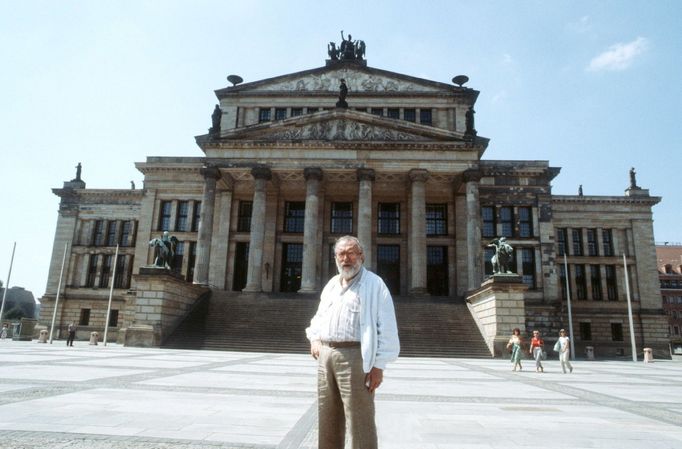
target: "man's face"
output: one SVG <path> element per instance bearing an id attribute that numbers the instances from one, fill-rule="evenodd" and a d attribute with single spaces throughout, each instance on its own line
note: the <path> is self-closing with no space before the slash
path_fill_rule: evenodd
<path id="1" fill-rule="evenodd" d="M 364 261 L 364 256 L 354 242 L 350 241 L 341 241 L 336 245 L 335 254 L 336 265 L 342 278 L 347 280 L 353 278 L 359 271 Z"/>

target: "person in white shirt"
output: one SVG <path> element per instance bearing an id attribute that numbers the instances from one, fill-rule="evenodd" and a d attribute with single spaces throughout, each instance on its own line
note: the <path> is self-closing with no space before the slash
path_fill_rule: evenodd
<path id="1" fill-rule="evenodd" d="M 572 374 L 573 368 L 570 362 L 570 344 L 569 337 L 566 336 L 566 332 L 564 329 L 560 329 L 560 335 L 558 340 L 559 348 L 559 357 L 563 373 L 566 373 L 566 369 L 567 367 Z"/>
<path id="2" fill-rule="evenodd" d="M 345 236 L 338 239 L 334 248 L 336 262 L 339 274 L 333 277 L 323 289 L 318 309 L 305 333 L 311 343 L 311 355 L 318 360 L 318 449 L 343 449 L 345 442 L 347 424 L 352 449 L 375 449 L 378 445 L 375 420 L 374 393 L 383 381 L 383 372 L 387 364 L 397 359 L 400 347 L 394 309 L 390 292 L 381 278 L 363 267 L 364 257 L 362 245 L 356 237 Z"/>

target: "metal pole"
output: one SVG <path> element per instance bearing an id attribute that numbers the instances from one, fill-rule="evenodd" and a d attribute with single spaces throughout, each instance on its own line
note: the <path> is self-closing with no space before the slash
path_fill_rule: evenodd
<path id="1" fill-rule="evenodd" d="M 114 265 L 111 284 L 108 303 L 103 341 L 103 345 L 106 346 L 107 344 L 107 338 L 109 323 L 111 307 L 112 301 L 113 291 L 115 280 L 119 247 L 117 243 L 114 261 Z"/>
<path id="2" fill-rule="evenodd" d="M 4 290 L 2 299 L 2 303 L 0 307 L 0 328 L 2 325 L 2 317 L 4 310 L 5 302 L 9 285 L 11 274 L 16 245 L 16 242 L 14 242 L 9 271 Z"/>
<path id="3" fill-rule="evenodd" d="M 629 285 L 629 280 L 628 269 L 626 260 L 625 253 L 623 253 L 623 259 L 625 274 L 625 278 L 627 297 L 628 313 L 629 325 L 631 341 L 631 348 L 633 361 L 637 363 L 637 356 L 635 338 L 633 320 L 632 312 L 631 297 Z"/>
<path id="4" fill-rule="evenodd" d="M 64 253 L 61 268 L 56 296 L 51 326 L 49 339 L 49 343 L 52 344 L 53 340 L 53 333 L 56 317 L 57 310 L 63 275 L 66 257 L 67 252 L 68 242 L 65 245 Z"/>
<path id="5" fill-rule="evenodd" d="M 565 252 L 564 253 L 564 261 L 565 275 L 566 285 L 567 299 L 568 309 L 569 329 L 569 333 L 570 337 L 569 341 L 570 345 L 570 352 L 569 357 L 573 360 L 575 360 L 575 350 L 573 328 L 572 315 L 571 300 L 570 287 L 569 274 L 567 260 Z"/>

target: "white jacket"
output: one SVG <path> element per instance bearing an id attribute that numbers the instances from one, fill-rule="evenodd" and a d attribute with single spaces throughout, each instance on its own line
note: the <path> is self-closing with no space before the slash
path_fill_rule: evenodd
<path id="1" fill-rule="evenodd" d="M 364 372 L 368 373 L 373 366 L 383 370 L 389 362 L 396 360 L 399 354 L 400 347 L 396 319 L 391 294 L 381 278 L 363 267 L 358 280 L 358 286 L 357 290 L 361 305 L 360 314 L 361 346 Z M 318 311 L 312 319 L 311 324 L 306 330 L 307 337 L 312 342 L 320 339 L 321 310 L 326 310 L 327 306 L 322 299 Z M 339 275 L 335 275 L 327 284 L 323 290 L 321 298 L 325 298 L 325 292 L 335 284 L 340 282 Z"/>

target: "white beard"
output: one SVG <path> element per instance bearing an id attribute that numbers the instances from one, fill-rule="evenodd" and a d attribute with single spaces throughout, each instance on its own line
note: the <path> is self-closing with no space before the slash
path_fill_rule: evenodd
<path id="1" fill-rule="evenodd" d="M 355 265 L 349 267 L 345 267 L 337 261 L 336 263 L 338 271 L 342 279 L 346 280 L 346 281 L 351 279 L 358 274 L 362 266 L 362 261 L 358 260 Z"/>

